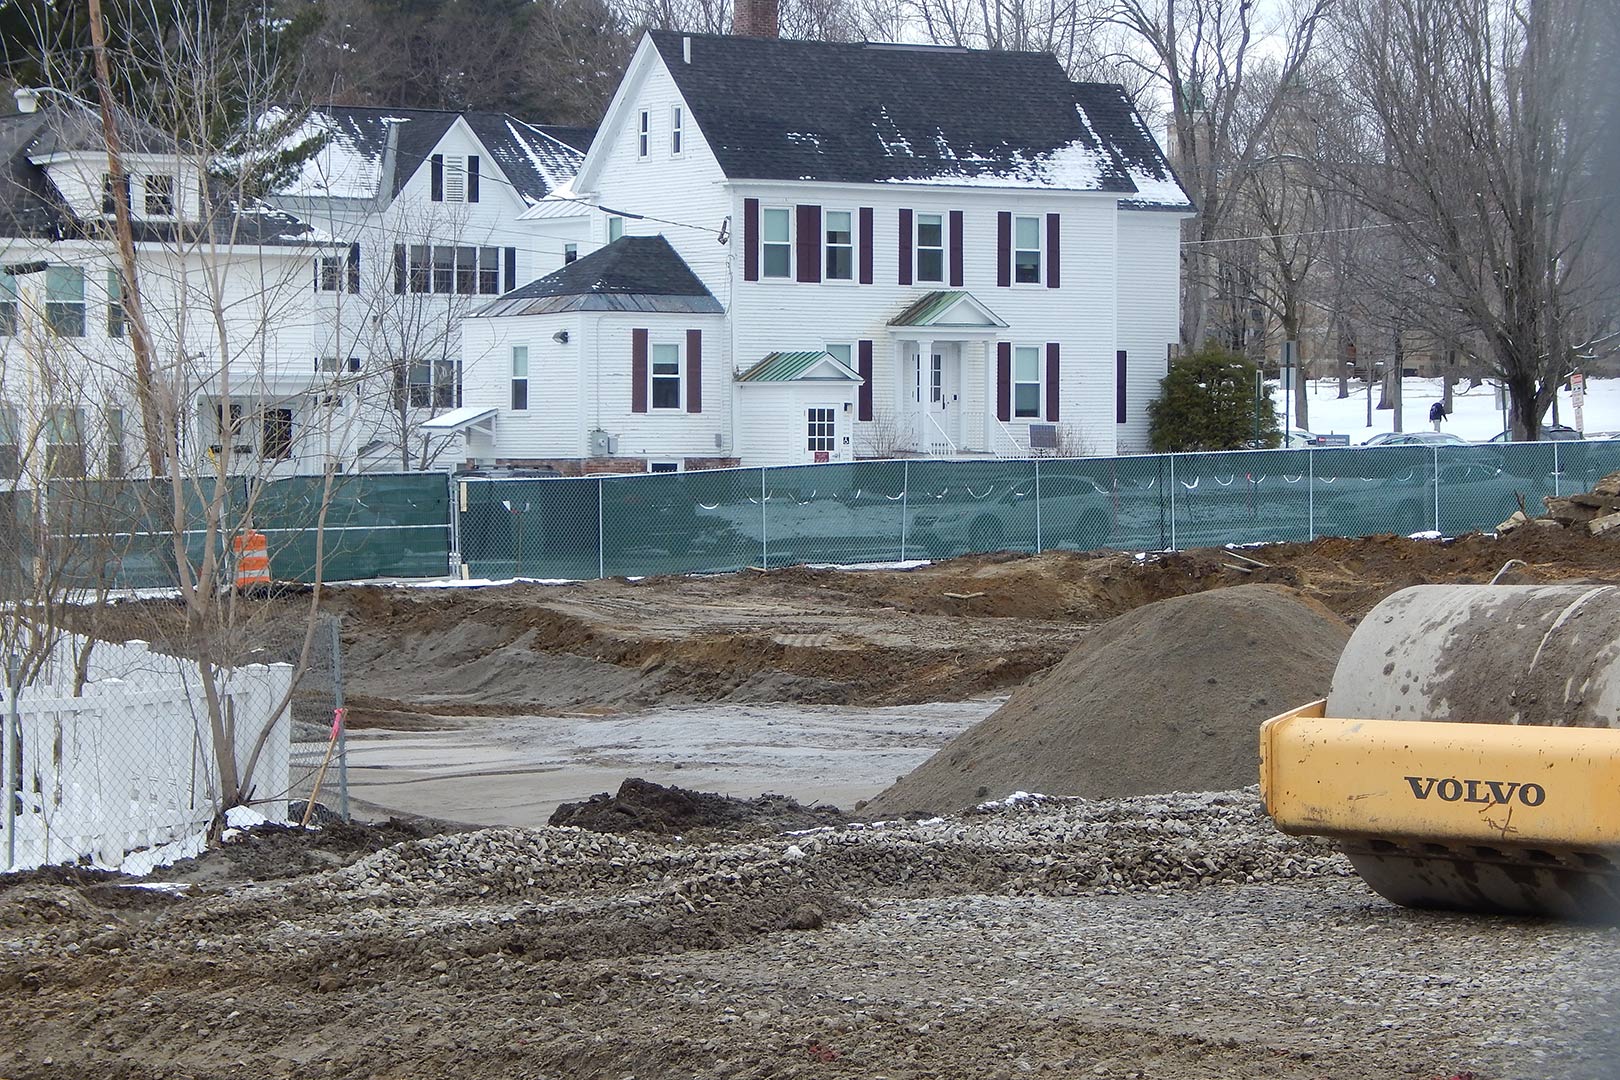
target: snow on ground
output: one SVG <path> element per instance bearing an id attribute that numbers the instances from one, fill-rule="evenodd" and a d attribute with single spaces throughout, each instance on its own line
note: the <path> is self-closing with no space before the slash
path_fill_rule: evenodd
<path id="1" fill-rule="evenodd" d="M 1290 416 L 1290 425 L 1320 434 L 1349 434 L 1352 444 L 1360 444 L 1377 433 L 1393 431 L 1393 410 L 1377 411 L 1378 387 L 1373 387 L 1374 407 L 1372 425 L 1366 423 L 1367 385 L 1352 382 L 1350 397 L 1340 400 L 1337 379 L 1314 380 L 1308 388 L 1308 425 Z M 1505 414 L 1498 407 L 1495 385 L 1489 383 L 1470 389 L 1464 381 L 1454 386 L 1452 415 L 1442 425 L 1442 429 L 1472 441 L 1488 440 L 1506 428 Z M 1588 433 L 1620 429 L 1620 379 L 1588 379 L 1582 429 Z M 1441 379 L 1407 378 L 1403 387 L 1403 430 L 1432 430 L 1428 415 L 1431 404 L 1442 397 Z M 1568 391 L 1559 391 L 1558 422 L 1576 427 L 1574 410 Z M 1273 401 L 1278 405 L 1278 425 L 1283 423 L 1281 392 L 1273 385 Z M 1551 410 L 1544 420 L 1552 422 Z"/>

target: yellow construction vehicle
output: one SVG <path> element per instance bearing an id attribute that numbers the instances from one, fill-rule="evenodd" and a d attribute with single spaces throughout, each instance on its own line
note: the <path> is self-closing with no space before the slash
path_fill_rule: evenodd
<path id="1" fill-rule="evenodd" d="M 1384 600 L 1361 621 L 1342 654 L 1327 697 L 1266 721 L 1261 731 L 1261 787 L 1267 811 L 1282 832 L 1334 837 L 1368 886 L 1399 905 L 1604 921 L 1620 921 L 1620 586 L 1581 586 L 1427 585 L 1403 589 Z"/>

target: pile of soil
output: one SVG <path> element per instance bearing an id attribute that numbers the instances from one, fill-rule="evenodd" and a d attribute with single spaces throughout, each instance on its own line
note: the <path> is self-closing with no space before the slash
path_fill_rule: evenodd
<path id="1" fill-rule="evenodd" d="M 572 826 L 607 834 L 647 833 L 673 835 L 715 830 L 737 833 L 767 833 L 843 824 L 849 819 L 834 806 L 805 807 L 789 797 L 767 794 L 748 800 L 653 783 L 639 778 L 625 779 L 616 795 L 598 794 L 583 802 L 564 803 L 553 812 L 548 825 Z"/>
<path id="2" fill-rule="evenodd" d="M 924 764 L 859 809 L 866 819 L 916 811 L 950 812 L 1021 790 L 1101 798 L 1179 791 L 1223 790 L 1255 783 L 1258 766 L 1257 734 L 1260 723 L 1284 709 L 1325 695 L 1350 630 L 1332 611 L 1288 588 L 1271 585 L 1246 585 L 1173 598 L 1146 605 L 1100 626 L 1051 671 L 1019 689 L 1001 709 L 942 748 Z"/>

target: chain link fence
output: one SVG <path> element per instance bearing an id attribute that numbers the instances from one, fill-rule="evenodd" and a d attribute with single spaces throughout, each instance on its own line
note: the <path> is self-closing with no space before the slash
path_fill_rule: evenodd
<path id="1" fill-rule="evenodd" d="M 1620 442 L 1594 441 L 1473 446 L 1332 448 L 1076 459 L 901 460 L 647 475 L 458 481 L 456 533 L 464 572 L 468 577 L 566 579 L 730 571 L 805 563 L 893 562 L 1005 550 L 1158 550 L 1390 533 L 1455 535 L 1492 528 L 1523 504 L 1535 513 L 1544 497 L 1582 492 L 1620 465 Z"/>
<path id="2" fill-rule="evenodd" d="M 348 786 L 347 727 L 343 721 L 344 695 L 341 619 L 329 613 L 318 618 L 308 660 L 295 686 L 291 703 L 291 740 L 288 786 L 293 820 L 317 824 L 352 820 Z"/>

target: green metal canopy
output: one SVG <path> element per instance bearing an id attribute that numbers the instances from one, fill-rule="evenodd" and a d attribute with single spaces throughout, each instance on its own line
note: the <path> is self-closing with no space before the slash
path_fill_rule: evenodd
<path id="1" fill-rule="evenodd" d="M 810 379 L 863 382 L 861 375 L 823 349 L 822 350 L 782 351 L 770 353 L 737 377 L 737 382 L 766 383 L 790 382 Z"/>
<path id="2" fill-rule="evenodd" d="M 930 291 L 908 306 L 888 323 L 892 327 L 943 327 L 980 329 L 1004 328 L 1008 325 L 970 293 L 964 290 Z"/>

